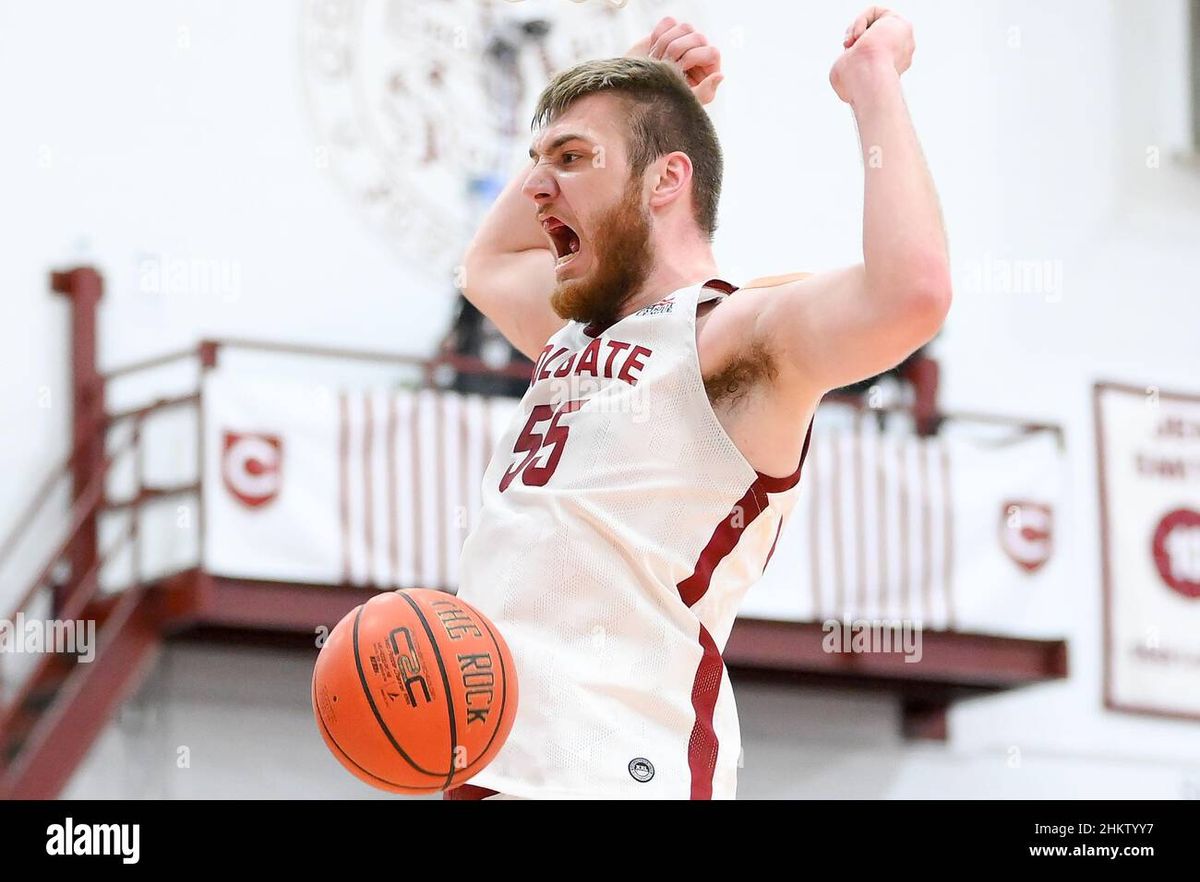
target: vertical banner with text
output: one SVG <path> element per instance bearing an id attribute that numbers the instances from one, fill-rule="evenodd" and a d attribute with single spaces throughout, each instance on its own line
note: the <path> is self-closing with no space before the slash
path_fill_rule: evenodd
<path id="1" fill-rule="evenodd" d="M 1099 383 L 1094 387 L 1105 597 L 1105 704 L 1112 709 L 1200 719 L 1200 394 L 1169 393 L 1156 388 Z"/>

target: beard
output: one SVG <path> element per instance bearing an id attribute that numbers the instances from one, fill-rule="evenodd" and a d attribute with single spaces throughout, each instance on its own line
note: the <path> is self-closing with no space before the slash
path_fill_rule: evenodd
<path id="1" fill-rule="evenodd" d="M 652 264 L 649 217 L 641 204 L 641 192 L 637 180 L 631 180 L 620 202 L 599 218 L 591 245 L 597 265 L 586 277 L 561 282 L 551 295 L 551 305 L 560 318 L 607 327 L 617 320 L 622 306 L 638 292 L 648 275 Z"/>

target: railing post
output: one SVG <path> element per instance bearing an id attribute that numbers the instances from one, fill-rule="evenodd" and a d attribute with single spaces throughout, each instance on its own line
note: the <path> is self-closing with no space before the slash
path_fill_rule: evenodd
<path id="1" fill-rule="evenodd" d="M 97 322 L 98 305 L 103 293 L 103 279 L 93 267 L 78 267 L 67 271 L 51 273 L 51 290 L 70 298 L 70 312 L 72 367 L 72 447 L 80 452 L 72 465 L 73 501 L 80 497 L 92 476 L 102 468 L 105 449 L 105 393 L 103 377 L 98 369 Z M 54 613 L 62 607 L 66 598 L 99 558 L 97 513 L 93 511 L 82 526 L 77 537 L 69 546 L 66 556 L 70 563 L 70 577 L 66 586 L 55 586 Z"/>
<path id="2" fill-rule="evenodd" d="M 144 485 L 144 455 L 142 435 L 143 415 L 135 417 L 132 440 L 134 463 L 134 480 L 135 488 L 133 498 L 134 502 L 130 509 L 131 567 L 131 589 L 141 585 L 142 581 L 140 521 L 141 517 Z"/>
<path id="3" fill-rule="evenodd" d="M 196 428 L 197 432 L 196 455 L 196 481 L 197 485 L 195 518 L 197 543 L 197 566 L 200 571 L 206 570 L 206 522 L 205 499 L 206 461 L 204 408 L 205 404 L 204 390 L 207 372 L 217 367 L 220 346 L 217 341 L 202 341 L 200 345 L 200 366 L 198 388 L 198 399 L 196 405 Z"/>
<path id="4" fill-rule="evenodd" d="M 942 419 L 937 402 L 939 387 L 940 372 L 937 361 L 921 353 L 913 357 L 904 365 L 903 374 L 914 390 L 913 413 L 916 433 L 920 436 L 927 437 L 938 433 Z"/>
<path id="5" fill-rule="evenodd" d="M 206 340 L 200 343 L 198 351 L 200 364 L 203 373 L 203 369 L 211 369 L 217 367 L 218 349 L 218 344 L 216 341 Z"/>

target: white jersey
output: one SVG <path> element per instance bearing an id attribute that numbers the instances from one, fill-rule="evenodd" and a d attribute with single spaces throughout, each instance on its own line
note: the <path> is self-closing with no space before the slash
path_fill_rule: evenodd
<path id="1" fill-rule="evenodd" d="M 464 545 L 458 594 L 492 619 L 512 650 L 519 687 L 518 710 L 510 736 L 491 764 L 469 783 L 519 797 L 701 799 L 734 797 L 741 738 L 734 698 L 721 655 L 743 596 L 767 564 L 796 492 L 803 456 L 794 474 L 780 479 L 763 475 L 749 464 L 720 423 L 707 397 L 697 357 L 696 304 L 732 294 L 734 287 L 716 280 L 683 289 L 603 330 L 572 321 L 548 340 L 515 418 L 499 441 L 484 478 L 481 518 Z"/>

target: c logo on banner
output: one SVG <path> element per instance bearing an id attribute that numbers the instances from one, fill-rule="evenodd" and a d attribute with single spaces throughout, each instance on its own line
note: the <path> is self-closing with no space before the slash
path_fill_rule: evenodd
<path id="1" fill-rule="evenodd" d="M 1161 578 L 1171 589 L 1188 598 L 1200 598 L 1200 512 L 1189 509 L 1176 509 L 1163 516 L 1156 527 L 1152 541 L 1152 555 Z"/>
<path id="2" fill-rule="evenodd" d="M 222 461 L 222 476 L 224 484 L 231 494 L 246 506 L 254 508 L 267 504 L 277 496 L 281 485 L 282 441 L 279 436 L 225 431 Z"/>
<path id="3" fill-rule="evenodd" d="M 1001 509 L 1000 538 L 1002 548 L 1011 559 L 1029 573 L 1035 572 L 1049 560 L 1053 549 L 1052 535 L 1053 513 L 1050 505 L 1027 501 L 1008 501 L 1003 503 Z"/>

